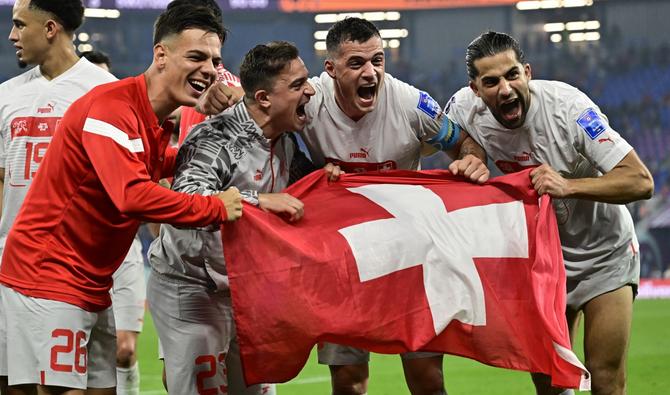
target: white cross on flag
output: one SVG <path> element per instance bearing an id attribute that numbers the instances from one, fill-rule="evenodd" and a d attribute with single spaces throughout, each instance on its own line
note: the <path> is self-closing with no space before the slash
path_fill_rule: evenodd
<path id="1" fill-rule="evenodd" d="M 419 172 L 397 171 L 366 175 L 346 174 L 340 181 L 328 184 L 320 171 L 300 181 L 286 191 L 305 202 L 305 218 L 291 225 L 277 216 L 245 206 L 245 216 L 233 226 L 226 225 L 222 231 L 246 383 L 289 381 L 299 372 L 315 343 L 325 341 L 363 348 L 374 352 L 389 353 L 422 350 L 462 355 L 495 366 L 542 373 L 552 376 L 552 383 L 559 387 L 584 388 L 588 386 L 587 372 L 571 351 L 565 317 L 565 276 L 555 218 L 547 197 L 540 200 L 530 185 L 528 171 L 504 176 L 483 186 L 460 181 L 444 171 Z"/>

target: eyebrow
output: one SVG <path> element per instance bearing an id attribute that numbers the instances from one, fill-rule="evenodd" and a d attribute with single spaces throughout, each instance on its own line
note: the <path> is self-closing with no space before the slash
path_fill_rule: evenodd
<path id="1" fill-rule="evenodd" d="M 518 65 L 516 65 L 512 67 L 499 76 L 485 75 L 480 78 L 483 80 L 492 80 L 492 79 L 496 80 L 500 78 L 500 76 L 505 76 L 509 74 L 509 73 L 513 71 L 518 70 Z"/>
<path id="2" fill-rule="evenodd" d="M 288 85 L 292 87 L 297 86 L 303 85 L 302 84 L 307 81 L 307 77 L 301 77 L 292 81 L 292 82 Z"/>

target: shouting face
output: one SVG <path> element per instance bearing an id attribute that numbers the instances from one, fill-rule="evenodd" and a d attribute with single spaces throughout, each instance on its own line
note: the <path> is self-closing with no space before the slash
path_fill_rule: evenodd
<path id="1" fill-rule="evenodd" d="M 477 96 L 481 98 L 499 123 L 509 129 L 514 129 L 523 125 L 530 105 L 530 97 L 529 82 L 531 78 L 531 70 L 528 64 L 523 65 L 517 59 L 513 49 L 480 59 L 473 62 L 479 74 L 475 80 L 470 82 L 470 86 Z"/>
<path id="2" fill-rule="evenodd" d="M 336 101 L 344 113 L 352 119 L 356 121 L 368 113 L 374 110 L 384 80 L 385 68 L 385 61 L 381 37 L 373 36 L 365 42 L 351 41 L 346 41 L 339 46 L 336 54 L 326 61 L 325 66 L 328 73 L 334 80 Z"/>

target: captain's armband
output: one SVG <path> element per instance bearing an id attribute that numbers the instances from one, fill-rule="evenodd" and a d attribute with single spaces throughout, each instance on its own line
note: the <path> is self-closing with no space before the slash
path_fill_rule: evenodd
<path id="1" fill-rule="evenodd" d="M 443 122 L 438 134 L 426 141 L 426 143 L 438 150 L 446 151 L 454 147 L 460 139 L 461 132 L 462 130 L 460 126 L 445 115 L 443 115 Z"/>

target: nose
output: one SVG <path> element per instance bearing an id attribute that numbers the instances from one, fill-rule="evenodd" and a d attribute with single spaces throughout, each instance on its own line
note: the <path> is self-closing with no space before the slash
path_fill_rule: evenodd
<path id="1" fill-rule="evenodd" d="M 201 71 L 206 78 L 212 83 L 217 80 L 217 78 L 218 74 L 217 69 L 213 61 L 211 62 L 204 62 L 204 64 L 202 68 L 201 67 Z"/>
<path id="2" fill-rule="evenodd" d="M 10 33 L 8 39 L 13 42 L 17 42 L 19 38 L 18 39 L 18 34 L 16 26 L 12 26 L 12 28 L 10 31 Z"/>
<path id="3" fill-rule="evenodd" d="M 314 95 L 315 94 L 315 90 L 310 83 L 306 83 L 306 87 L 303 93 L 307 96 L 310 97 Z"/>
<path id="4" fill-rule="evenodd" d="M 511 95 L 512 91 L 509 81 L 504 78 L 501 79 L 500 88 L 500 94 L 503 96 L 507 96 Z"/>
<path id="5" fill-rule="evenodd" d="M 362 67 L 362 76 L 365 77 L 374 77 L 375 73 L 374 71 L 374 67 L 371 62 L 366 62 Z"/>

